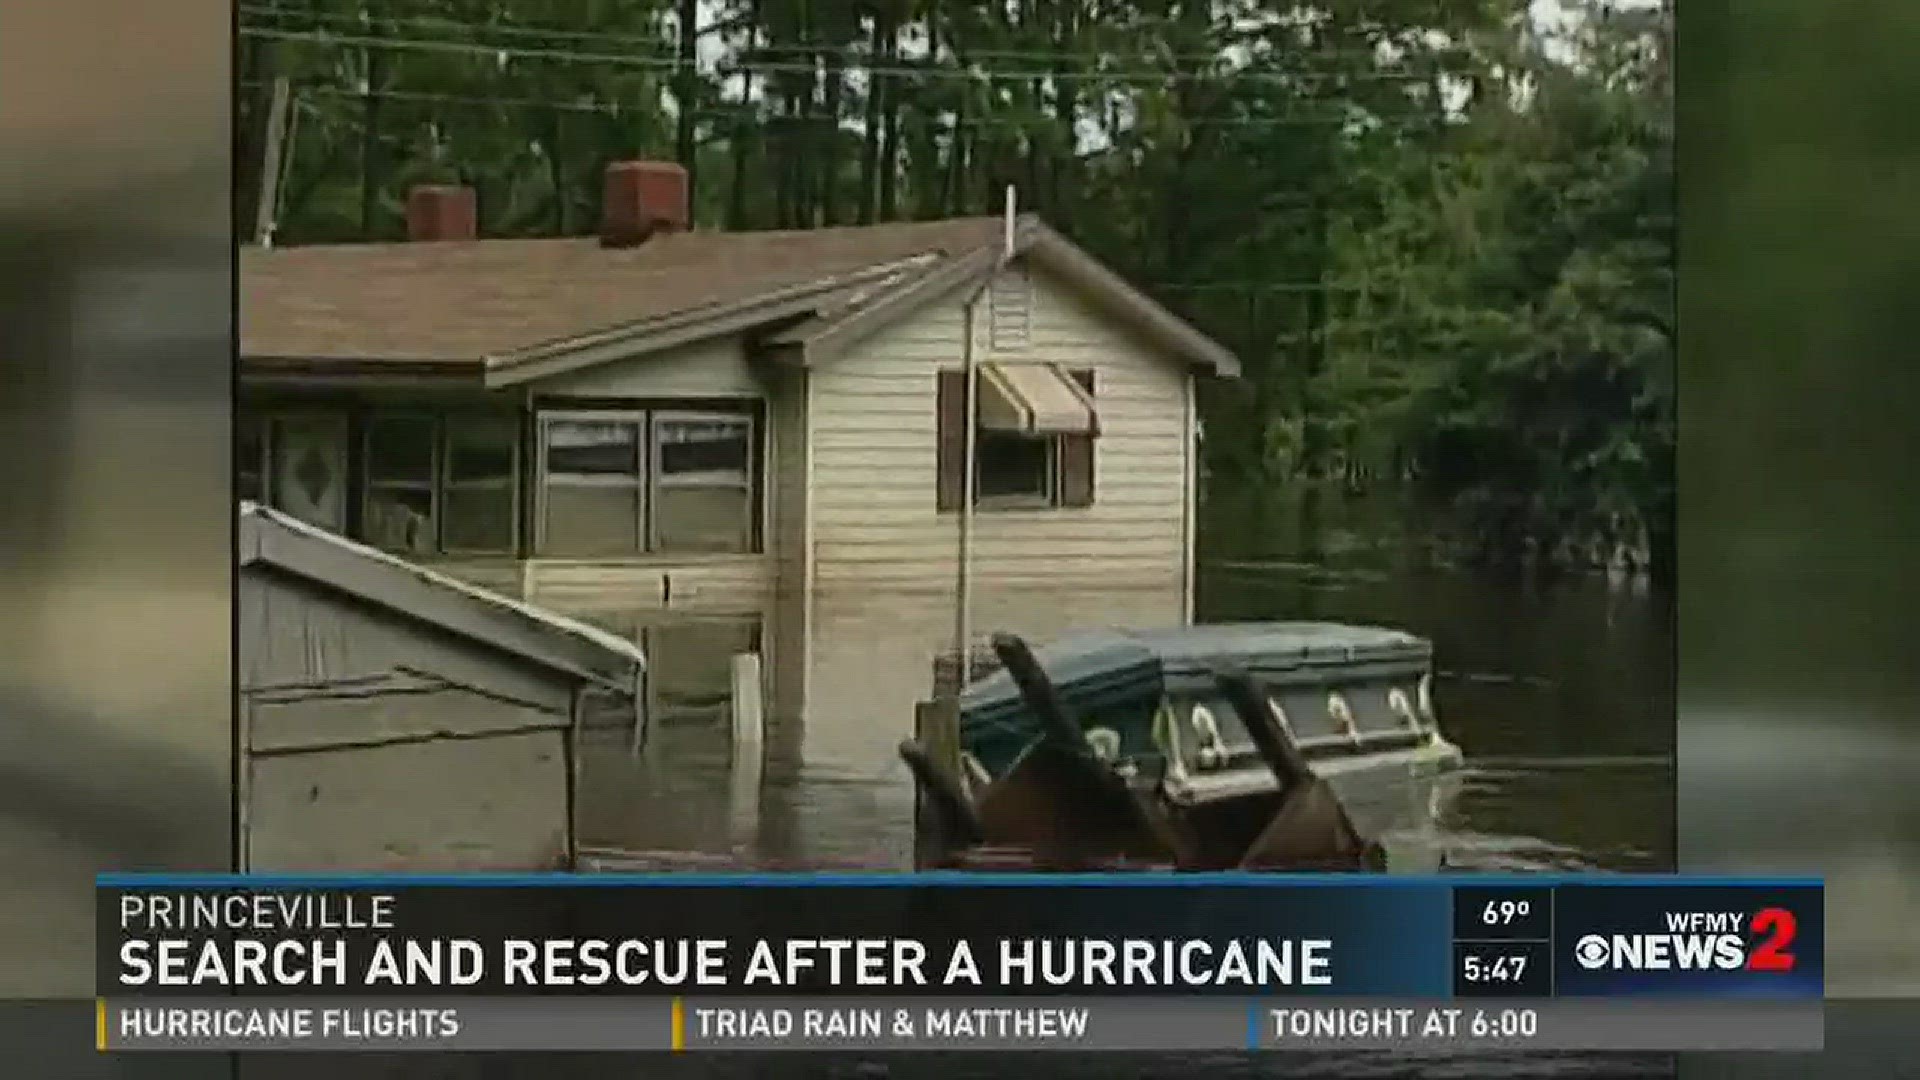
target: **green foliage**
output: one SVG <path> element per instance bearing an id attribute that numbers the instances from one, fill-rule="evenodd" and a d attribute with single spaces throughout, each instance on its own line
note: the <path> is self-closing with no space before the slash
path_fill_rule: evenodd
<path id="1" fill-rule="evenodd" d="M 1518 0 L 1334 0 L 1309 7 L 1248 0 L 585 0 L 244 0 L 236 210 L 250 223 L 271 80 L 293 79 L 298 114 L 277 215 L 280 243 L 398 238 L 409 184 L 458 177 L 480 189 L 483 232 L 499 236 L 584 233 L 593 227 L 603 163 L 624 156 L 679 157 L 694 175 L 696 221 L 704 228 L 789 228 L 999 212 L 1003 187 L 1244 358 L 1247 380 L 1206 393 L 1210 472 L 1281 485 L 1309 477 L 1414 479 L 1483 555 L 1497 559 L 1661 551 L 1672 522 L 1671 160 L 1661 17 L 1564 2 L 1588 17 L 1577 37 L 1542 40 Z"/>
<path id="2" fill-rule="evenodd" d="M 1423 171 L 1418 160 L 1402 159 L 1377 219 L 1358 224 L 1341 238 L 1341 275 L 1369 283 L 1328 330 L 1334 343 L 1317 395 L 1347 457 L 1410 467 L 1431 499 L 1452 509 L 1475 553 L 1501 563 L 1621 561 L 1667 570 L 1673 526 L 1673 174 L 1659 26 L 1615 20 L 1592 25 L 1573 59 L 1554 61 L 1524 47 L 1502 62 L 1508 93 L 1481 100 L 1446 139 L 1463 168 Z"/>

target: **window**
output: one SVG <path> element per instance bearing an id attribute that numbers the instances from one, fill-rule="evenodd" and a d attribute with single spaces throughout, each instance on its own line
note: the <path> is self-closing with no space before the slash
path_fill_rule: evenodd
<path id="1" fill-rule="evenodd" d="M 372 416 L 364 430 L 365 480 L 362 507 L 361 535 L 367 543 L 383 549 L 412 554 L 431 554 L 438 549 L 436 478 L 438 419 L 430 414 L 391 413 Z"/>
<path id="2" fill-rule="evenodd" d="M 518 547 L 519 454 L 520 424 L 517 415 L 385 410 L 350 413 L 344 410 L 331 414 L 243 416 L 236 424 L 236 496 L 258 500 L 335 532 L 348 533 L 374 546 L 416 556 L 443 553 L 513 553 Z"/>
<path id="3" fill-rule="evenodd" d="M 746 410 L 559 410 L 536 414 L 436 409 L 340 409 L 333 413 L 245 415 L 235 426 L 235 486 L 239 498 L 260 500 L 322 527 L 407 556 L 519 554 L 528 531 L 537 554 L 562 558 L 620 558 L 655 553 L 752 553 L 759 544 L 757 418 Z"/>
<path id="4" fill-rule="evenodd" d="M 1012 502 L 1025 501 L 1037 504 L 1053 504 L 1056 491 L 1056 439 L 1048 437 L 1034 437 L 999 432 L 983 431 L 978 434 L 976 444 L 976 499 L 983 503 L 994 501 Z"/>
<path id="5" fill-rule="evenodd" d="M 974 412 L 974 501 L 981 508 L 1084 507 L 1093 505 L 1098 418 L 1094 405 L 1094 376 L 1092 370 L 1066 371 L 1049 364 L 982 364 L 976 374 L 979 403 Z M 937 374 L 936 506 L 941 510 L 958 510 L 965 485 L 967 424 L 966 383 L 964 372 L 950 369 Z"/>
<path id="6" fill-rule="evenodd" d="M 539 551 L 543 555 L 580 558 L 628 556 L 645 553 L 746 553 L 755 550 L 757 505 L 754 474 L 756 425 L 745 413 L 664 411 L 652 412 L 551 412 L 541 416 L 543 494 Z"/>
<path id="7" fill-rule="evenodd" d="M 302 415 L 274 417 L 269 428 L 268 495 L 272 505 L 299 519 L 335 532 L 345 532 L 347 503 L 348 426 L 344 415 Z"/>
<path id="8" fill-rule="evenodd" d="M 441 511 L 442 523 L 441 547 L 448 552 L 511 552 L 517 547 L 519 533 L 518 494 L 520 423 L 516 416 L 459 416 L 446 419 L 443 442 Z"/>
<path id="9" fill-rule="evenodd" d="M 543 487 L 540 546 L 541 554 L 575 557 L 622 556 L 645 551 L 645 507 L 644 416 L 571 414 L 542 419 Z"/>
<path id="10" fill-rule="evenodd" d="M 751 551 L 753 536 L 752 422 L 747 417 L 722 414 L 659 413 L 654 418 L 653 546 L 656 551 L 735 553 Z"/>
<path id="11" fill-rule="evenodd" d="M 267 424 L 263 419 L 253 416 L 242 416 L 235 419 L 234 473 L 235 497 L 241 501 L 265 502 L 267 493 L 268 460 L 267 449 Z"/>

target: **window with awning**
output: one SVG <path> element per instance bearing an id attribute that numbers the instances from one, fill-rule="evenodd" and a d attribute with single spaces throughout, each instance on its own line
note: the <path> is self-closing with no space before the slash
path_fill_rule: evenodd
<path id="1" fill-rule="evenodd" d="M 1064 436 L 1091 436 L 1098 433 L 1097 415 L 1092 397 L 1073 379 L 1051 364 L 985 364 L 979 368 L 980 422 L 981 430 L 1033 437 Z"/>
<path id="2" fill-rule="evenodd" d="M 983 363 L 976 371 L 978 393 L 974 499 L 976 505 L 1014 507 L 1085 507 L 1094 504 L 1095 443 L 1099 432 L 1094 373 L 1091 369 L 1065 369 L 1045 363 Z M 964 371 L 946 370 L 938 375 L 938 509 L 951 510 L 960 507 L 965 486 L 966 392 Z"/>

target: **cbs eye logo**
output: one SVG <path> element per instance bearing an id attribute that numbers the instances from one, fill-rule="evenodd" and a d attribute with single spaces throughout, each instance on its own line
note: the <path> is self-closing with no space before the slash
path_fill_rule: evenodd
<path id="1" fill-rule="evenodd" d="M 1589 934 L 1579 939 L 1574 948 L 1575 959 L 1584 968 L 1594 971 L 1608 965 L 1611 957 L 1611 950 L 1606 939 L 1599 935 Z"/>

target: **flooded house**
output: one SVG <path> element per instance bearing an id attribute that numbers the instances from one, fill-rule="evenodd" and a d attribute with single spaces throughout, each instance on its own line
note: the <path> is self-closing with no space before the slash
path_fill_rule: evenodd
<path id="1" fill-rule="evenodd" d="M 408 197 L 409 241 L 246 250 L 241 257 L 239 482 L 242 496 L 411 560 L 599 624 L 645 644 L 656 739 L 724 728 L 728 658 L 747 651 L 764 657 L 768 758 L 846 773 L 897 771 L 892 749 L 930 680 L 932 656 L 953 642 L 962 528 L 968 532 L 967 585 L 980 632 L 1006 628 L 1043 639 L 1090 620 L 1153 625 L 1188 621 L 1193 605 L 1198 379 L 1237 375 L 1236 359 L 1032 215 L 738 234 L 690 230 L 686 174 L 673 164 L 622 161 L 607 167 L 599 236 L 551 239 L 479 239 L 475 192 L 461 187 L 418 187 Z M 979 401 L 969 424 L 963 369 L 976 370 Z M 976 473 L 969 510 L 963 462 L 971 445 Z"/>

